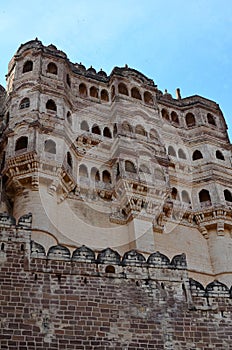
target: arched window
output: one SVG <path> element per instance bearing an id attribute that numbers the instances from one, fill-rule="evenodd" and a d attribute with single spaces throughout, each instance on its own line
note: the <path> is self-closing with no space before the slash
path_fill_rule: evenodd
<path id="1" fill-rule="evenodd" d="M 133 131 L 131 126 L 128 122 L 124 121 L 122 124 L 122 130 L 126 132 L 127 133 L 132 133 L 132 131 Z"/>
<path id="2" fill-rule="evenodd" d="M 8 124 L 10 119 L 10 115 L 9 110 L 6 114 L 6 124 Z"/>
<path id="3" fill-rule="evenodd" d="M 151 93 L 147 91 L 145 91 L 144 94 L 144 101 L 146 104 L 153 105 L 153 98 Z"/>
<path id="4" fill-rule="evenodd" d="M 178 157 L 181 159 L 186 159 L 186 155 L 182 149 L 179 149 L 178 152 Z"/>
<path id="5" fill-rule="evenodd" d="M 90 96 L 96 98 L 98 98 L 98 89 L 94 86 L 93 85 L 90 89 Z"/>
<path id="6" fill-rule="evenodd" d="M 169 121 L 169 114 L 167 110 L 163 108 L 161 111 L 162 118 Z"/>
<path id="7" fill-rule="evenodd" d="M 138 88 L 134 87 L 131 89 L 131 97 L 141 100 L 142 99 L 141 97 L 140 90 L 139 92 Z"/>
<path id="8" fill-rule="evenodd" d="M 81 131 L 82 130 L 89 132 L 89 126 L 87 122 L 86 121 L 82 121 L 81 124 L 80 129 L 81 127 Z"/>
<path id="9" fill-rule="evenodd" d="M 219 150 L 217 150 L 216 153 L 216 158 L 221 160 L 225 160 L 223 153 Z"/>
<path id="10" fill-rule="evenodd" d="M 150 169 L 146 166 L 147 165 L 141 164 L 139 168 L 139 171 L 140 173 L 151 174 L 151 173 Z"/>
<path id="11" fill-rule="evenodd" d="M 177 124 L 179 124 L 179 118 L 176 112 L 174 111 L 172 111 L 171 114 L 171 121 Z"/>
<path id="12" fill-rule="evenodd" d="M 30 106 L 30 102 L 29 98 L 25 97 L 27 98 L 24 98 L 21 100 L 19 108 L 22 109 L 28 108 Z"/>
<path id="13" fill-rule="evenodd" d="M 44 151 L 52 154 L 56 154 L 56 143 L 52 140 L 48 139 L 50 140 L 46 140 L 44 146 Z"/>
<path id="14" fill-rule="evenodd" d="M 113 129 L 113 135 L 116 136 L 118 131 L 117 129 L 117 125 L 115 122 Z"/>
<path id="15" fill-rule="evenodd" d="M 87 89 L 85 84 L 83 83 L 82 82 L 79 86 L 79 93 L 82 97 L 86 97 L 87 95 Z"/>
<path id="16" fill-rule="evenodd" d="M 109 171 L 105 170 L 104 170 L 102 174 L 102 179 L 104 183 L 111 183 L 111 175 Z"/>
<path id="17" fill-rule="evenodd" d="M 91 179 L 94 181 L 100 181 L 100 175 L 99 170 L 95 167 L 94 166 L 91 170 Z"/>
<path id="18" fill-rule="evenodd" d="M 208 123 L 214 126 L 216 126 L 216 124 L 214 116 L 210 113 L 208 113 L 207 116 Z"/>
<path id="19" fill-rule="evenodd" d="M 115 267 L 111 265 L 107 265 L 109 266 L 106 266 L 105 271 L 105 273 L 115 273 Z"/>
<path id="20" fill-rule="evenodd" d="M 159 139 L 157 132 L 155 129 L 151 129 L 150 132 L 150 139 L 157 140 Z"/>
<path id="21" fill-rule="evenodd" d="M 178 198 L 178 191 L 174 186 L 171 191 L 171 197 L 173 200 L 177 200 Z"/>
<path id="22" fill-rule="evenodd" d="M 92 127 L 92 133 L 96 134 L 101 135 L 101 131 L 98 125 L 94 124 Z"/>
<path id="23" fill-rule="evenodd" d="M 46 104 L 46 109 L 48 109 L 53 111 L 57 111 L 57 108 L 55 102 L 51 99 L 49 99 Z"/>
<path id="24" fill-rule="evenodd" d="M 204 158 L 203 157 L 202 153 L 198 150 L 196 150 L 193 152 L 192 159 L 194 161 L 200 159 Z"/>
<path id="25" fill-rule="evenodd" d="M 126 160 L 125 163 L 125 171 L 133 173 L 136 173 L 136 169 L 134 163 L 128 160 Z"/>
<path id="26" fill-rule="evenodd" d="M 57 75 L 57 67 L 55 63 L 51 62 L 50 62 L 47 67 L 47 72 L 52 74 Z"/>
<path id="27" fill-rule="evenodd" d="M 111 100 L 113 100 L 115 96 L 115 88 L 114 84 L 111 88 Z"/>
<path id="28" fill-rule="evenodd" d="M 144 126 L 138 125 L 135 127 L 135 133 L 143 136 L 146 136 L 147 134 L 144 128 L 142 127 Z"/>
<path id="29" fill-rule="evenodd" d="M 73 166 L 73 164 L 72 157 L 69 151 L 67 153 L 67 163 L 71 169 Z"/>
<path id="30" fill-rule="evenodd" d="M 170 155 L 176 157 L 176 152 L 174 148 L 172 147 L 174 146 L 169 146 L 168 149 L 168 155 Z"/>
<path id="31" fill-rule="evenodd" d="M 232 196 L 231 192 L 227 189 L 225 190 L 224 191 L 224 197 L 226 201 L 231 202 L 232 202 Z"/>
<path id="32" fill-rule="evenodd" d="M 109 100 L 109 96 L 107 90 L 103 89 L 102 91 L 101 89 L 101 101 L 108 102 Z"/>
<path id="33" fill-rule="evenodd" d="M 186 125 L 189 127 L 191 127 L 196 125 L 195 116 L 191 113 L 187 113 L 186 117 L 185 115 Z"/>
<path id="34" fill-rule="evenodd" d="M 191 199 L 190 201 L 189 193 L 185 190 L 183 190 L 181 194 L 182 200 L 185 204 L 186 203 L 191 204 Z"/>
<path id="35" fill-rule="evenodd" d="M 72 117 L 70 111 L 68 111 L 66 117 L 69 124 L 72 125 Z"/>
<path id="36" fill-rule="evenodd" d="M 79 166 L 79 176 L 84 177 L 88 177 L 88 171 L 86 165 L 82 164 Z"/>
<path id="37" fill-rule="evenodd" d="M 24 136 L 19 137 L 16 141 L 15 147 L 15 151 L 21 150 L 23 149 L 27 149 L 28 145 L 28 137 Z"/>
<path id="38" fill-rule="evenodd" d="M 66 81 L 68 86 L 71 87 L 71 82 L 69 74 L 67 74 L 66 77 Z"/>
<path id="39" fill-rule="evenodd" d="M 118 88 L 118 92 L 121 94 L 128 96 L 129 95 L 127 87 L 124 83 L 119 83 Z"/>
<path id="40" fill-rule="evenodd" d="M 199 193 L 199 200 L 203 207 L 204 206 L 210 206 L 211 204 L 211 199 L 210 194 L 208 190 L 202 189 Z"/>
<path id="41" fill-rule="evenodd" d="M 25 62 L 23 66 L 23 73 L 25 73 L 33 70 L 33 62 L 30 60 L 29 60 Z"/>
<path id="42" fill-rule="evenodd" d="M 112 135 L 110 129 L 107 127 L 105 127 L 103 131 L 103 136 L 110 138 L 112 138 Z"/>

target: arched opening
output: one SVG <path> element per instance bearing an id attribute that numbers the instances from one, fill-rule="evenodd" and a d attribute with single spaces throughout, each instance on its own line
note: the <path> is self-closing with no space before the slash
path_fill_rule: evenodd
<path id="1" fill-rule="evenodd" d="M 92 127 L 92 133 L 96 134 L 101 135 L 101 131 L 98 125 L 94 124 Z"/>
<path id="2" fill-rule="evenodd" d="M 95 167 L 94 166 L 91 170 L 91 171 L 90 175 L 92 180 L 94 181 L 98 181 L 99 183 L 100 179 L 100 175 L 99 170 Z"/>
<path id="3" fill-rule="evenodd" d="M 6 124 L 8 124 L 10 119 L 10 115 L 9 110 L 6 114 Z"/>
<path id="4" fill-rule="evenodd" d="M 169 114 L 167 110 L 163 108 L 161 111 L 162 118 L 168 121 L 171 120 L 169 118 Z"/>
<path id="5" fill-rule="evenodd" d="M 134 163 L 128 160 L 126 160 L 125 163 L 125 171 L 133 173 L 136 173 L 136 169 Z"/>
<path id="6" fill-rule="evenodd" d="M 202 153 L 198 150 L 196 150 L 193 152 L 192 159 L 194 161 L 200 159 L 204 158 L 203 157 Z"/>
<path id="7" fill-rule="evenodd" d="M 178 157 L 181 159 L 186 159 L 186 155 L 184 151 L 181 149 L 179 149 L 178 152 Z"/>
<path id="8" fill-rule="evenodd" d="M 72 125 L 72 119 L 70 111 L 68 111 L 66 117 L 69 124 Z"/>
<path id="9" fill-rule="evenodd" d="M 51 99 L 49 99 L 46 104 L 46 109 L 54 111 L 57 111 L 56 103 Z"/>
<path id="10" fill-rule="evenodd" d="M 98 89 L 94 86 L 93 85 L 90 89 L 90 96 L 96 98 L 98 98 Z"/>
<path id="11" fill-rule="evenodd" d="M 112 138 L 112 135 L 110 129 L 107 127 L 105 127 L 103 131 L 103 136 L 110 138 Z"/>
<path id="12" fill-rule="evenodd" d="M 178 191 L 174 186 L 171 191 L 171 197 L 173 200 L 177 200 L 178 195 Z"/>
<path id="13" fill-rule="evenodd" d="M 102 174 L 102 179 L 104 183 L 111 183 L 111 175 L 109 171 L 105 170 L 104 170 Z"/>
<path id="14" fill-rule="evenodd" d="M 135 98 L 136 99 L 142 100 L 140 92 L 138 89 L 139 88 L 133 87 L 131 90 L 131 97 Z"/>
<path id="15" fill-rule="evenodd" d="M 23 66 L 23 73 L 25 73 L 33 70 L 33 62 L 30 60 L 29 60 L 25 62 Z"/>
<path id="16" fill-rule="evenodd" d="M 182 202 L 189 204 L 191 204 L 191 202 L 189 194 L 186 190 L 183 190 L 181 194 L 182 200 Z"/>
<path id="17" fill-rule="evenodd" d="M 225 190 L 224 191 L 224 197 L 226 201 L 231 202 L 232 202 L 232 196 L 231 192 L 227 189 Z"/>
<path id="18" fill-rule="evenodd" d="M 147 91 L 145 91 L 144 94 L 144 101 L 146 104 L 153 105 L 153 97 L 151 93 Z"/>
<path id="19" fill-rule="evenodd" d="M 216 153 L 216 158 L 221 160 L 225 160 L 223 153 L 219 150 L 217 150 Z"/>
<path id="20" fill-rule="evenodd" d="M 121 94 L 128 96 L 129 95 L 127 87 L 124 83 L 119 83 L 118 88 L 118 92 Z"/>
<path id="21" fill-rule="evenodd" d="M 71 87 L 71 82 L 69 74 L 67 74 L 66 77 L 66 82 L 69 87 Z"/>
<path id="22" fill-rule="evenodd" d="M 23 149 L 27 149 L 28 145 L 28 137 L 24 136 L 19 137 L 16 141 L 15 146 L 15 151 L 21 150 Z"/>
<path id="23" fill-rule="evenodd" d="M 72 169 L 73 165 L 72 157 L 69 151 L 67 153 L 67 162 L 68 166 Z"/>
<path id="24" fill-rule="evenodd" d="M 57 71 L 58 71 L 57 69 L 57 65 L 55 63 L 51 62 L 50 62 L 47 67 L 47 72 L 52 74 L 57 75 Z"/>
<path id="25" fill-rule="evenodd" d="M 105 271 L 105 273 L 115 273 L 115 267 L 111 265 L 107 265 L 109 266 L 106 266 Z"/>
<path id="26" fill-rule="evenodd" d="M 174 146 L 169 146 L 168 149 L 168 155 L 175 157 L 176 157 L 176 152 L 174 148 L 172 147 Z"/>
<path id="27" fill-rule="evenodd" d="M 30 106 L 30 102 L 29 98 L 25 97 L 27 98 L 24 98 L 21 100 L 19 108 L 22 109 L 28 108 Z"/>
<path id="28" fill-rule="evenodd" d="M 179 118 L 176 112 L 174 111 L 172 111 L 171 114 L 171 121 L 175 123 L 175 124 L 179 124 Z"/>
<path id="29" fill-rule="evenodd" d="M 115 88 L 114 84 L 111 88 L 111 100 L 113 100 L 115 96 Z"/>
<path id="30" fill-rule="evenodd" d="M 159 138 L 156 130 L 155 129 L 151 129 L 150 132 L 150 139 L 154 140 L 158 140 Z"/>
<path id="31" fill-rule="evenodd" d="M 50 140 L 46 140 L 44 144 L 44 151 L 52 154 L 56 154 L 56 143 L 52 140 L 48 139 Z"/>
<path id="32" fill-rule="evenodd" d="M 88 170 L 86 166 L 87 165 L 81 164 L 79 167 L 79 176 L 82 177 L 88 177 Z"/>
<path id="33" fill-rule="evenodd" d="M 191 127 L 196 125 L 195 116 L 191 113 L 187 113 L 187 115 L 185 117 L 187 127 Z"/>
<path id="34" fill-rule="evenodd" d="M 118 131 L 116 122 L 113 127 L 113 136 L 116 136 Z"/>
<path id="35" fill-rule="evenodd" d="M 133 130 L 131 126 L 128 122 L 124 121 L 122 124 L 122 130 L 127 133 L 132 133 Z"/>
<path id="36" fill-rule="evenodd" d="M 79 93 L 82 97 L 86 97 L 87 95 L 87 88 L 85 84 L 83 83 L 82 82 L 79 86 Z"/>
<path id="37" fill-rule="evenodd" d="M 216 124 L 214 116 L 210 113 L 209 114 L 208 112 L 207 117 L 208 124 L 215 126 L 216 126 Z"/>
<path id="38" fill-rule="evenodd" d="M 107 90 L 103 89 L 102 91 L 101 89 L 101 101 L 106 102 L 110 101 L 109 100 L 109 96 Z"/>
<path id="39" fill-rule="evenodd" d="M 81 130 L 89 132 L 89 125 L 88 124 L 85 120 L 81 122 L 81 127 L 80 125 Z"/>
<path id="40" fill-rule="evenodd" d="M 147 134 L 145 130 L 142 125 L 137 125 L 135 128 L 135 133 L 143 136 L 147 136 Z"/>
<path id="41" fill-rule="evenodd" d="M 199 200 L 201 204 L 201 206 L 210 206 L 211 204 L 211 199 L 210 194 L 208 190 L 202 189 L 199 193 Z"/>

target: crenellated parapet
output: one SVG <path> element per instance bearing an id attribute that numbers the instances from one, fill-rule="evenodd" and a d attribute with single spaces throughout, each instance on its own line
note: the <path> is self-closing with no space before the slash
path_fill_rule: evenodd
<path id="1" fill-rule="evenodd" d="M 224 283 L 215 280 L 204 287 L 200 282 L 188 277 L 188 269 L 186 255 L 182 254 L 176 255 L 171 259 L 158 251 L 154 252 L 147 256 L 134 249 L 126 252 L 121 256 L 117 251 L 110 248 L 107 248 L 97 252 L 90 248 L 84 245 L 72 250 L 65 246 L 60 244 L 52 246 L 46 251 L 46 248 L 38 242 L 31 240 L 32 215 L 30 213 L 19 218 L 17 222 L 15 218 L 3 212 L 0 216 L 0 239 L 1 253 L 0 257 L 2 264 L 7 262 L 7 257 L 13 255 L 16 260 L 24 256 L 24 268 L 34 273 L 52 273 L 60 276 L 65 275 L 79 275 L 89 278 L 93 277 L 123 279 L 135 279 L 138 281 L 157 281 L 164 283 L 184 283 L 186 288 L 190 292 L 192 297 L 212 298 L 216 296 L 232 298 L 232 288 L 227 287 Z"/>

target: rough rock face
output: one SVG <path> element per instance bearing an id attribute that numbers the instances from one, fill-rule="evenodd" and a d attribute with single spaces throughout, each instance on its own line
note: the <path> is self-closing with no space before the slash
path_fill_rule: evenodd
<path id="1" fill-rule="evenodd" d="M 232 218 L 231 146 L 224 117 L 217 103 L 197 95 L 182 98 L 178 88 L 175 98 L 167 92 L 160 91 L 152 79 L 129 67 L 115 67 L 109 75 L 102 70 L 97 72 L 93 67 L 86 68 L 83 64 L 70 62 L 66 54 L 53 45 L 45 46 L 36 38 L 20 46 L 8 65 L 7 90 L 0 86 L 0 244 L 1 292 L 3 301 L 0 305 L 1 339 L 2 349 L 221 349 L 230 349 L 232 262 L 231 246 Z"/>

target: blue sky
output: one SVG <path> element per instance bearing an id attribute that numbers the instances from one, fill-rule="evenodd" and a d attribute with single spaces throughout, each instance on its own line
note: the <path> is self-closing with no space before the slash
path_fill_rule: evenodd
<path id="1" fill-rule="evenodd" d="M 137 69 L 154 80 L 161 90 L 166 89 L 174 95 L 177 87 L 181 89 L 182 97 L 197 94 L 216 101 L 220 105 L 229 127 L 229 132 L 232 137 L 232 0 L 168 0 L 164 1 L 156 0 L 104 0 L 75 0 L 57 1 L 0 0 L 0 84 L 5 85 L 5 77 L 8 63 L 20 44 L 37 37 L 46 45 L 52 43 L 65 52 L 72 62 L 82 62 L 87 68 L 91 65 L 97 69 L 101 68 L 109 74 L 114 66 L 123 66 L 127 64 L 131 67 Z"/>

